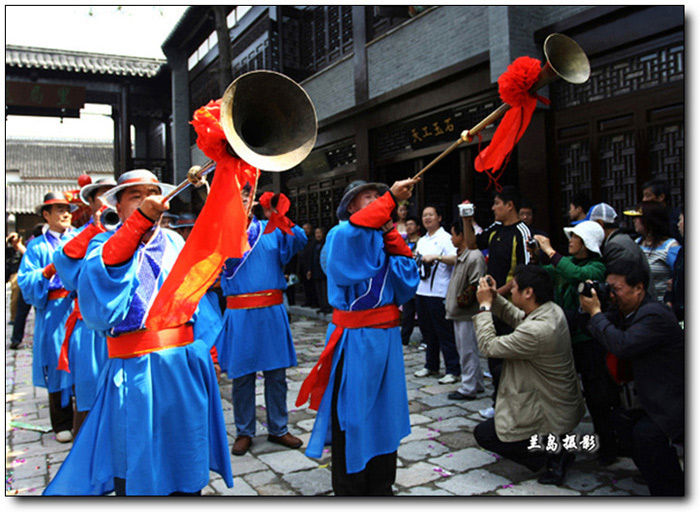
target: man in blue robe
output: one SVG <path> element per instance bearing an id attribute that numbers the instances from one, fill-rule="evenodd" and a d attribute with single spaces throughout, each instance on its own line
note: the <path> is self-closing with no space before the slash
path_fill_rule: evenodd
<path id="1" fill-rule="evenodd" d="M 85 326 L 76 296 L 73 310 L 66 324 L 66 332 L 59 360 L 59 369 L 70 372 L 74 382 L 75 412 L 73 436 L 77 434 L 91 407 L 96 395 L 98 377 L 107 359 L 107 350 L 104 336 Z M 76 291 L 78 286 L 78 278 L 89 242 L 96 234 L 104 231 L 99 221 L 99 214 L 102 203 L 99 197 L 117 184 L 113 179 L 106 178 L 86 185 L 80 189 L 79 197 L 91 210 L 91 220 L 79 229 L 74 238 L 64 243 L 54 254 L 54 263 L 58 275 L 67 290 Z"/>
<path id="2" fill-rule="evenodd" d="M 334 308 L 332 321 L 327 331 L 328 341 L 318 363 L 302 386 L 296 405 L 302 405 L 311 395 L 311 405 L 318 413 L 306 453 L 310 457 L 321 458 L 324 444 L 331 443 L 332 463 L 332 485 L 336 495 L 391 495 L 396 475 L 396 453 L 402 438 L 410 434 L 410 425 L 398 307 L 414 296 L 419 282 L 419 276 L 411 251 L 393 225 L 391 215 L 399 201 L 408 199 L 417 180 L 410 179 L 397 182 L 389 189 L 386 185 L 357 181 L 348 185 L 337 211 L 340 223 L 328 232 L 321 262 L 328 277 L 328 296 L 330 305 Z"/>
<path id="3" fill-rule="evenodd" d="M 283 301 L 283 292 L 287 286 L 283 268 L 308 242 L 303 230 L 286 220 L 285 233 L 280 227 L 266 233 L 270 221 L 259 221 L 252 215 L 248 229 L 248 239 L 251 249 L 240 258 L 231 258 L 226 261 L 221 277 L 221 287 L 226 299 L 227 307 L 217 345 L 222 372 L 226 372 L 233 381 L 233 407 L 237 436 L 231 451 L 235 455 L 244 455 L 251 446 L 255 432 L 255 372 L 262 371 L 265 381 L 265 395 L 268 441 L 292 448 L 300 448 L 303 442 L 288 431 L 288 422 L 286 368 L 298 365 L 287 314 Z M 245 187 L 242 194 L 245 209 L 251 200 L 249 190 Z"/>
<path id="4" fill-rule="evenodd" d="M 60 350 L 65 334 L 65 324 L 70 313 L 73 298 L 62 282 L 53 263 L 55 250 L 72 234 L 70 205 L 63 195 L 54 192 L 50 192 L 45 195 L 43 204 L 37 206 L 37 213 L 41 215 L 46 222 L 43 233 L 28 243 L 18 271 L 18 284 L 26 302 L 36 308 L 36 313 L 33 342 L 33 386 L 47 388 L 49 396 L 49 410 L 52 427 L 59 442 L 70 442 L 73 438 L 74 416 L 71 401 L 72 375 L 57 369 Z"/>
<path id="5" fill-rule="evenodd" d="M 122 222 L 114 231 L 97 234 L 90 242 L 78 282 L 79 305 L 87 327 L 105 334 L 109 358 L 101 375 L 97 396 L 68 456 L 56 476 L 45 490 L 45 495 L 100 495 L 115 490 L 117 494 L 137 495 L 199 494 L 209 482 L 209 470 L 219 473 L 229 487 L 233 486 L 224 419 L 216 376 L 209 351 L 218 333 L 218 322 L 207 301 L 201 301 L 191 320 L 185 324 L 157 331 L 144 329 L 145 321 L 154 298 L 170 271 L 183 245 L 183 239 L 171 230 L 160 229 L 158 220 L 167 207 L 161 197 L 174 187 L 159 182 L 149 170 L 136 170 L 121 174 L 115 187 L 102 197 L 108 205 L 115 206 Z"/>

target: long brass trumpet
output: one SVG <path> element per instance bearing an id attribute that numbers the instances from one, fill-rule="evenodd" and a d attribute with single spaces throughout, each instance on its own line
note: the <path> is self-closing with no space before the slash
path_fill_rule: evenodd
<path id="1" fill-rule="evenodd" d="M 590 64 L 586 55 L 577 43 L 570 38 L 561 34 L 556 33 L 548 35 L 544 43 L 544 52 L 547 62 L 541 71 L 536 83 L 530 88 L 529 92 L 533 93 L 557 79 L 561 78 L 570 83 L 581 84 L 587 81 L 590 75 Z M 499 107 L 469 130 L 465 130 L 460 134 L 460 138 L 456 141 L 416 174 L 412 179 L 416 179 L 465 142 L 470 142 L 476 134 L 503 116 L 512 107 L 506 103 L 502 103 Z"/>
<path id="2" fill-rule="evenodd" d="M 230 84 L 222 97 L 220 122 L 224 131 L 231 152 L 252 166 L 265 171 L 278 172 L 288 170 L 302 162 L 313 149 L 317 136 L 317 119 L 315 109 L 307 93 L 296 82 L 284 75 L 273 71 L 259 70 L 241 75 Z M 164 198 L 164 204 L 191 185 L 197 185 L 204 177 L 215 169 L 216 163 L 210 160 L 203 166 L 192 166 L 188 172 L 188 177 Z"/>

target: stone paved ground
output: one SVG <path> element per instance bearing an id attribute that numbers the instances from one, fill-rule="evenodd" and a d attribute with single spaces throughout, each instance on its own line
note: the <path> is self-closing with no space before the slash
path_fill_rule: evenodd
<path id="1" fill-rule="evenodd" d="M 400 496 L 497 495 L 508 496 L 648 496 L 648 490 L 631 460 L 624 457 L 608 468 L 599 468 L 593 454 L 578 454 L 564 485 L 557 487 L 537 484 L 537 475 L 518 465 L 478 448 L 471 431 L 482 420 L 477 411 L 490 405 L 491 384 L 488 378 L 486 394 L 477 401 L 457 403 L 446 398 L 458 385 L 440 385 L 434 377 L 419 379 L 412 374 L 424 364 L 424 353 L 418 349 L 419 334 L 416 328 L 410 345 L 404 349 L 412 434 L 404 439 L 398 451 L 398 465 L 395 493 Z M 6 324 L 6 495 L 40 495 L 67 455 L 71 445 L 58 443 L 53 432 L 45 433 L 10 426 L 11 420 L 47 427 L 49 423 L 46 390 L 31 386 L 33 311 L 27 326 L 25 338 L 20 350 L 8 350 L 11 326 Z M 263 377 L 259 376 L 257 383 L 257 435 L 249 453 L 241 457 L 231 456 L 235 487 L 228 490 L 219 476 L 213 473 L 210 483 L 202 492 L 206 495 L 259 496 L 296 496 L 331 495 L 330 449 L 319 460 L 307 458 L 301 450 L 289 450 L 266 441 Z M 299 365 L 288 370 L 289 430 L 307 443 L 312 428 L 315 413 L 306 407 L 298 408 L 293 404 L 301 384 L 323 349 L 327 322 L 307 309 L 293 306 L 292 327 Z M 231 399 L 231 381 L 222 375 L 221 390 L 228 433 L 231 445 L 235 437 Z M 587 416 L 576 430 L 580 435 L 594 432 Z"/>

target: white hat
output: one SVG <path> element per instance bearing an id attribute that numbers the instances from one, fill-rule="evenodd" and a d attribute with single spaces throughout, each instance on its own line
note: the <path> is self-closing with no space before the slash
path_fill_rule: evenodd
<path id="1" fill-rule="evenodd" d="M 111 178 L 102 178 L 93 183 L 88 184 L 84 186 L 80 189 L 79 196 L 84 204 L 89 205 L 89 201 L 88 199 L 91 193 L 97 189 L 104 187 L 111 187 L 116 186 L 117 183 Z"/>
<path id="2" fill-rule="evenodd" d="M 602 220 L 606 224 L 611 224 L 616 222 L 618 216 L 614 208 L 606 203 L 599 203 L 593 207 L 590 213 L 590 220 L 593 221 L 598 220 Z"/>
<path id="3" fill-rule="evenodd" d="M 574 234 L 578 235 L 583 241 L 585 246 L 588 250 L 597 254 L 601 255 L 600 247 L 603 241 L 605 236 L 603 228 L 596 222 L 592 221 L 582 221 L 573 227 L 565 227 L 564 231 L 568 239 L 571 239 L 571 235 Z"/>
<path id="4" fill-rule="evenodd" d="M 116 197 L 117 193 L 126 188 L 139 185 L 155 185 L 159 187 L 162 195 L 166 195 L 177 187 L 172 185 L 159 182 L 158 178 L 151 171 L 144 169 L 139 169 L 126 172 L 119 176 L 116 186 L 100 196 L 105 203 L 115 208 L 117 201 Z"/>

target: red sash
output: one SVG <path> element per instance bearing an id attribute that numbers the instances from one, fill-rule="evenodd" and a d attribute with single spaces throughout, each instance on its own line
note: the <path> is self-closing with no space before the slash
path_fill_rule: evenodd
<path id="1" fill-rule="evenodd" d="M 228 296 L 226 297 L 227 307 L 229 309 L 250 309 L 267 307 L 282 304 L 283 302 L 283 294 L 281 290 L 265 290 L 258 292 Z"/>
<path id="2" fill-rule="evenodd" d="M 67 290 L 63 288 L 58 288 L 60 289 L 50 290 L 48 293 L 48 300 L 55 300 L 64 298 L 69 296 L 70 292 Z"/>
<path id="3" fill-rule="evenodd" d="M 142 330 L 126 333 L 116 337 L 107 337 L 108 358 L 115 358 L 126 359 L 136 357 L 152 352 L 170 348 L 188 345 L 194 341 L 193 329 L 191 325 L 186 324 L 158 331 Z"/>
<path id="4" fill-rule="evenodd" d="M 74 301 L 74 308 L 66 322 L 66 331 L 63 343 L 61 349 L 57 369 L 65 371 L 70 373 L 68 356 L 69 348 L 69 341 L 78 319 L 82 320 L 82 315 L 80 313 L 77 296 Z"/>
<path id="5" fill-rule="evenodd" d="M 318 410 L 329 381 L 335 347 L 345 329 L 355 329 L 368 327 L 382 329 L 400 326 L 400 316 L 398 308 L 394 303 L 374 309 L 357 311 L 345 311 L 334 309 L 333 313 L 332 322 L 336 327 L 332 333 L 324 350 L 320 356 L 319 360 L 301 386 L 296 402 L 297 407 L 301 406 L 311 397 L 310 408 L 314 410 Z"/>

